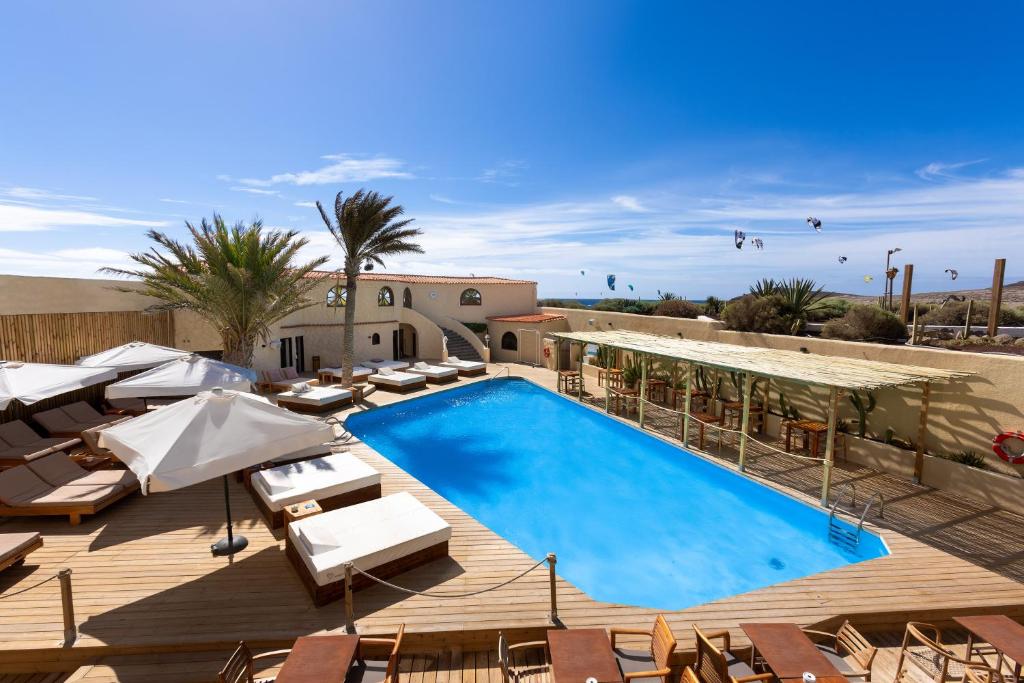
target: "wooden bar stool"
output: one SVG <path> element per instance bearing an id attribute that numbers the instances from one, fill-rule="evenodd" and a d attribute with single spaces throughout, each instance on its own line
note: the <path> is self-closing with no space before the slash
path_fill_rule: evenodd
<path id="1" fill-rule="evenodd" d="M 666 400 L 667 383 L 663 380 L 653 378 L 648 380 L 647 385 L 647 399 L 652 402 L 664 404 Z"/>
<path id="2" fill-rule="evenodd" d="M 639 399 L 639 392 L 634 389 L 609 389 L 609 395 L 611 400 L 611 404 L 610 408 L 617 414 L 621 416 L 624 406 L 627 417 L 630 411 L 630 403 L 634 404 L 632 409 L 636 412 Z"/>
<path id="3" fill-rule="evenodd" d="M 722 417 L 711 413 L 703 412 L 692 412 L 689 417 L 691 417 L 697 421 L 698 429 L 698 450 L 704 450 L 705 436 L 706 427 L 709 425 L 722 425 Z M 721 451 L 722 439 L 722 434 L 721 430 L 717 430 L 717 447 L 719 452 Z M 680 440 L 683 440 L 683 432 L 681 429 Z M 684 442 L 684 447 L 689 445 Z M 680 424 L 685 425 L 685 421 Z"/>
<path id="4" fill-rule="evenodd" d="M 579 371 L 569 370 L 563 370 L 558 373 L 558 392 L 568 393 L 578 390 L 578 383 L 580 380 L 580 375 Z"/>

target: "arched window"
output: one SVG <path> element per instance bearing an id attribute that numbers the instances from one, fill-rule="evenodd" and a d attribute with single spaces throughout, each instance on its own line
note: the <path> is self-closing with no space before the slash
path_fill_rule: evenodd
<path id="1" fill-rule="evenodd" d="M 410 288 L 406 287 L 403 293 L 403 306 L 406 308 L 412 308 L 412 294 Z"/>
<path id="2" fill-rule="evenodd" d="M 507 331 L 502 335 L 501 342 L 501 347 L 503 350 L 518 351 L 518 339 L 516 334 L 511 331 Z"/>
<path id="3" fill-rule="evenodd" d="M 328 289 L 326 300 L 326 305 L 329 307 L 344 307 L 347 299 L 347 292 L 344 286 L 338 285 Z"/>
<path id="4" fill-rule="evenodd" d="M 460 297 L 460 305 L 467 306 L 478 306 L 482 304 L 482 300 L 481 293 L 476 289 L 470 288 L 463 291 Z"/>
<path id="5" fill-rule="evenodd" d="M 371 344 L 374 345 L 379 345 L 381 340 L 380 335 L 379 333 L 373 333 L 371 339 Z"/>
<path id="6" fill-rule="evenodd" d="M 394 295 L 392 289 L 386 286 L 380 289 L 378 295 L 378 306 L 385 307 L 389 307 L 394 305 Z"/>

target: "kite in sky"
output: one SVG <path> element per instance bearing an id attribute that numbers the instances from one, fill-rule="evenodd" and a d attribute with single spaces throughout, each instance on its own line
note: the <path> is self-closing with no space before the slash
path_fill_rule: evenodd
<path id="1" fill-rule="evenodd" d="M 815 217 L 808 217 L 806 223 L 817 232 L 821 233 L 822 229 L 822 221 Z"/>

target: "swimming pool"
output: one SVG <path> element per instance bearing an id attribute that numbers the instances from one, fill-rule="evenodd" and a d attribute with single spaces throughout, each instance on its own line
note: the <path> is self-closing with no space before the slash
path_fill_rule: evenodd
<path id="1" fill-rule="evenodd" d="M 537 560 L 556 551 L 558 573 L 597 600 L 663 609 L 678 609 L 888 554 L 880 538 L 864 530 L 856 553 L 845 551 L 827 541 L 828 514 L 522 379 L 500 379 L 477 383 L 349 416 L 347 429 L 386 457 Z"/>

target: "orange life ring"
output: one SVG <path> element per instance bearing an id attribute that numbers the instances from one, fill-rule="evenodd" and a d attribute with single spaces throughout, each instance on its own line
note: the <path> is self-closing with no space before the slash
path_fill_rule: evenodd
<path id="1" fill-rule="evenodd" d="M 551 352 L 550 347 L 545 347 L 543 352 L 545 358 L 550 358 L 551 354 Z"/>
<path id="2" fill-rule="evenodd" d="M 993 440 L 993 451 L 1003 460 L 1014 465 L 1024 465 L 1024 432 L 1018 431 L 1006 431 L 997 435 Z"/>

